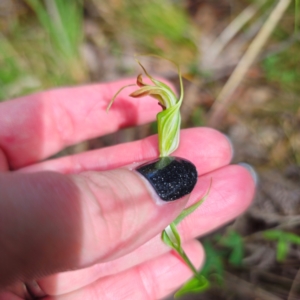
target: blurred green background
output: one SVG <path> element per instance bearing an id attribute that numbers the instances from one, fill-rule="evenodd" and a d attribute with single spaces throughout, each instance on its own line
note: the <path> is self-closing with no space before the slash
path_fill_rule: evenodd
<path id="1" fill-rule="evenodd" d="M 257 196 L 250 209 L 233 223 L 206 237 L 201 238 L 207 251 L 207 262 L 203 271 L 212 283 L 211 289 L 201 294 L 189 296 L 185 299 L 299 299 L 298 275 L 300 252 L 299 244 L 300 206 L 300 103 L 299 99 L 300 85 L 300 1 L 209 0 L 147 0 L 71 0 L 1 0 L 0 7 L 0 100 L 5 101 L 12 98 L 38 91 L 69 85 L 78 85 L 117 79 L 128 76 L 136 76 L 140 71 L 134 59 L 135 54 L 150 53 L 160 55 L 179 63 L 184 74 L 185 98 L 182 109 L 183 127 L 212 126 L 226 133 L 232 140 L 235 150 L 234 162 L 247 162 L 256 168 L 258 176 Z M 230 98 L 220 110 L 215 102 L 226 83 L 259 32 L 266 23 L 277 4 L 286 1 L 289 7 L 281 15 L 266 43 L 260 47 L 255 63 L 250 66 Z M 67 153 L 108 145 L 117 142 L 141 138 L 155 131 L 154 126 L 144 126 L 137 129 L 126 130 L 116 135 L 86 142 L 78 148 L 70 147 Z M 144 57 L 142 61 L 149 73 L 164 76 L 178 85 L 176 70 L 167 62 L 158 58 Z"/>

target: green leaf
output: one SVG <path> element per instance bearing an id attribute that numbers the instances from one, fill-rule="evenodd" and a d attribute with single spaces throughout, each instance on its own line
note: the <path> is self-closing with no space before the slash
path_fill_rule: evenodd
<path id="1" fill-rule="evenodd" d="M 263 233 L 265 238 L 270 240 L 274 240 L 278 242 L 277 243 L 276 257 L 279 262 L 281 262 L 285 260 L 289 251 L 290 243 L 299 244 L 300 244 L 300 237 L 292 233 L 285 232 L 281 230 L 268 230 Z"/>
<path id="2" fill-rule="evenodd" d="M 283 232 L 280 230 L 270 230 L 263 232 L 264 237 L 269 240 L 277 240 L 281 238 Z"/>
<path id="3" fill-rule="evenodd" d="M 219 283 L 221 284 L 222 283 L 224 267 L 223 259 L 222 254 L 221 252 L 215 250 L 215 249 L 209 241 L 204 241 L 203 244 L 205 250 L 205 254 L 206 258 L 205 263 L 201 271 L 201 274 L 206 277 L 207 277 L 212 274 L 216 274 L 218 279 L 220 279 Z"/>
<path id="4" fill-rule="evenodd" d="M 280 240 L 283 236 L 285 240 L 292 243 L 296 244 L 300 244 L 300 236 L 297 235 L 293 233 L 287 232 L 285 232 L 281 230 L 267 230 L 269 231 L 265 231 L 263 234 L 266 239 L 273 240 Z"/>
<path id="5" fill-rule="evenodd" d="M 239 266 L 242 264 L 242 260 L 244 256 L 244 252 L 243 241 L 242 236 L 237 233 L 233 231 L 230 231 L 227 235 L 223 236 L 219 242 L 220 242 L 220 244 L 231 249 L 231 252 L 229 257 L 229 261 L 232 265 Z"/>
<path id="6" fill-rule="evenodd" d="M 198 275 L 200 276 L 194 277 L 186 283 L 185 283 L 181 289 L 174 294 L 175 298 L 177 298 L 189 293 L 197 293 L 201 292 L 205 290 L 209 287 L 209 283 L 207 279 L 202 275 Z"/>
<path id="7" fill-rule="evenodd" d="M 244 251 L 243 244 L 240 240 L 240 242 L 238 242 L 232 250 L 232 251 L 229 257 L 229 261 L 232 265 L 237 266 L 241 266 L 242 264 L 242 260 L 244 256 Z"/>
<path id="8" fill-rule="evenodd" d="M 277 246 L 277 250 L 276 257 L 279 262 L 281 262 L 285 260 L 287 256 L 289 249 L 289 244 L 283 236 L 278 240 Z"/>
<path id="9" fill-rule="evenodd" d="M 292 233 L 284 233 L 285 239 L 291 243 L 298 245 L 300 244 L 300 236 L 297 235 Z"/>
<path id="10" fill-rule="evenodd" d="M 183 210 L 180 214 L 173 222 L 174 223 L 177 225 L 185 218 L 192 213 L 202 204 L 209 194 L 211 188 L 212 182 L 212 180 L 211 179 L 210 185 L 207 192 L 206 193 L 203 197 L 202 199 L 201 199 L 197 202 L 187 208 Z"/>
<path id="11" fill-rule="evenodd" d="M 45 2 L 46 5 L 43 5 L 43 2 L 38 0 L 26 0 L 26 2 L 35 12 L 40 22 L 49 35 L 53 43 L 64 57 L 66 59 L 71 59 L 78 58 L 79 52 L 79 46 L 82 35 L 81 27 L 83 18 L 83 7 L 81 1 L 72 1 L 54 0 Z"/>

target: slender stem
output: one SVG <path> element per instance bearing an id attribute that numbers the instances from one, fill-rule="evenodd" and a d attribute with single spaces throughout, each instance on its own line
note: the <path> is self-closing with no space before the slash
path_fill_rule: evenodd
<path id="1" fill-rule="evenodd" d="M 175 249 L 181 257 L 185 262 L 190 269 L 193 273 L 196 278 L 200 281 L 203 281 L 203 276 L 199 274 L 197 270 L 192 263 L 182 248 L 182 247 Z"/>
<path id="2" fill-rule="evenodd" d="M 196 269 L 184 251 L 181 247 L 178 249 L 177 250 L 179 254 L 191 270 L 197 278 L 198 274 L 198 273 Z"/>
<path id="3" fill-rule="evenodd" d="M 221 117 L 231 104 L 233 100 L 232 96 L 244 78 L 245 75 L 255 60 L 283 15 L 285 11 L 288 7 L 291 1 L 292 0 L 279 0 L 277 5 L 271 13 L 269 17 L 262 27 L 257 35 L 251 43 L 247 50 L 241 59 L 239 63 L 233 72 L 229 79 L 224 86 L 210 110 L 209 116 L 209 120 L 208 124 L 213 127 L 216 127 L 219 122 Z"/>
<path id="4" fill-rule="evenodd" d="M 298 31 L 298 25 L 299 21 L 300 17 L 299 19 L 300 7 L 300 0 L 296 0 L 295 3 L 295 19 L 294 34 L 296 35 Z"/>

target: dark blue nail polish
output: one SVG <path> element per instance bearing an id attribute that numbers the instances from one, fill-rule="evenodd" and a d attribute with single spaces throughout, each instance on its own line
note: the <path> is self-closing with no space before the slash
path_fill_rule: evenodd
<path id="1" fill-rule="evenodd" d="M 189 161 L 185 159 L 177 157 L 161 157 L 163 158 L 156 159 L 140 166 L 135 170 L 147 179 L 154 189 L 160 198 L 165 201 L 172 201 L 180 198 L 192 192 L 193 189 L 197 181 L 197 171 L 195 165 Z"/>

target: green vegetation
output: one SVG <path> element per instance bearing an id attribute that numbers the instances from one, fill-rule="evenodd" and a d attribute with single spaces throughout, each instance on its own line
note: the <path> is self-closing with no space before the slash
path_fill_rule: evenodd
<path id="1" fill-rule="evenodd" d="M 56 86 L 82 82 L 86 80 L 88 76 L 81 58 L 79 52 L 83 37 L 82 25 L 83 5 L 78 1 L 63 1 L 59 0 L 51 1 L 45 1 L 45 6 L 42 1 L 34 0 L 28 0 L 26 3 L 26 17 L 16 15 L 13 21 L 7 20 L 7 28 L 6 32 L 0 35 L 0 81 L 1 99 L 5 99 L 11 97 L 34 91 Z"/>

